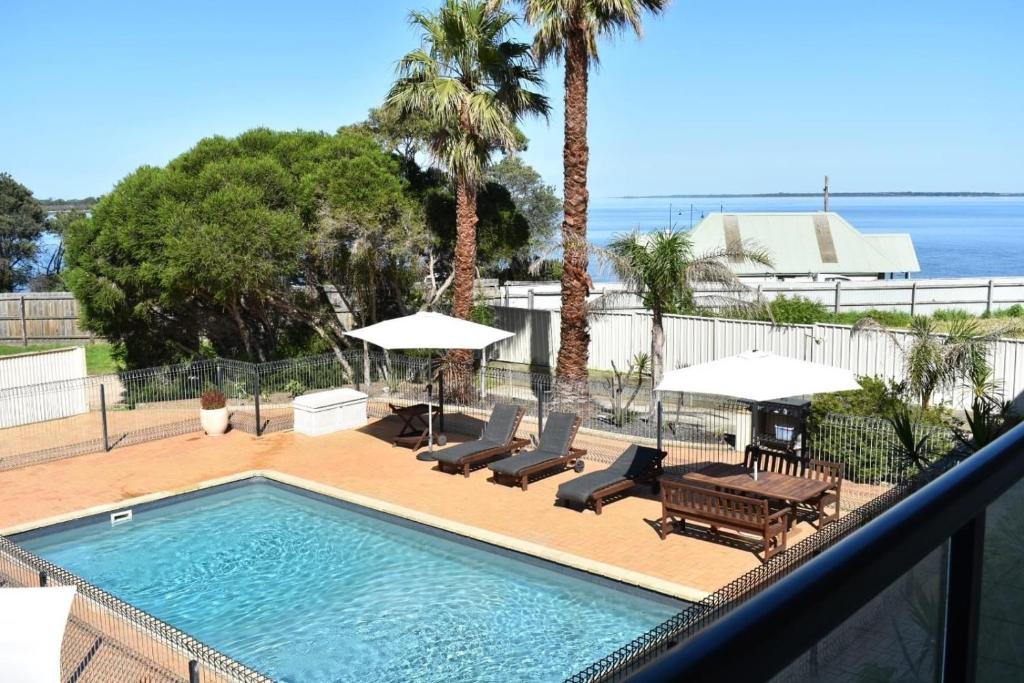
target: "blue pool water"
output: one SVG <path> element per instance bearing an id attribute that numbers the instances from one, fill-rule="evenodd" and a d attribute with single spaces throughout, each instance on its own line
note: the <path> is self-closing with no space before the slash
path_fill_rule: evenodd
<path id="1" fill-rule="evenodd" d="M 18 543 L 251 666 L 284 681 L 559 681 L 676 613 L 681 604 L 621 590 L 565 572 L 350 509 L 268 483 L 253 483 L 137 512 L 133 521 L 113 527 L 107 521 L 22 539 Z"/>

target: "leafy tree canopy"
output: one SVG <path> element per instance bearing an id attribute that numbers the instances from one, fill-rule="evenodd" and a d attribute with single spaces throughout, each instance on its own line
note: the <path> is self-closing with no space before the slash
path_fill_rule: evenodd
<path id="1" fill-rule="evenodd" d="M 27 283 L 31 275 L 37 251 L 37 241 L 46 228 L 44 210 L 29 190 L 6 173 L 0 173 L 0 292 L 12 291 L 17 287 Z"/>
<path id="2" fill-rule="evenodd" d="M 331 300 L 339 298 L 363 322 L 409 303 L 427 241 L 420 212 L 397 163 L 370 135 L 345 128 L 334 134 L 255 129 L 236 138 L 208 137 L 163 168 L 141 167 L 97 203 L 91 219 L 75 221 L 66 231 L 68 272 L 64 278 L 81 302 L 87 327 L 116 343 L 129 366 L 149 365 L 212 352 L 234 357 L 273 358 L 318 344 L 337 350 L 345 343 Z"/>

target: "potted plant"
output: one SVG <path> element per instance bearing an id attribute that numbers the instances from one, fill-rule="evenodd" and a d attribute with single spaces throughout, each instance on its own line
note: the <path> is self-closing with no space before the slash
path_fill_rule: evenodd
<path id="1" fill-rule="evenodd" d="M 200 398 L 201 407 L 200 416 L 201 425 L 207 435 L 215 436 L 224 434 L 228 427 L 228 411 L 226 405 L 226 395 L 218 389 L 212 388 L 203 392 Z"/>

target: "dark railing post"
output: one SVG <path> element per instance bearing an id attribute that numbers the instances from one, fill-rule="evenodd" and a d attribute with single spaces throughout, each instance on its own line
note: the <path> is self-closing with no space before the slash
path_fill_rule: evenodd
<path id="1" fill-rule="evenodd" d="M 965 524 L 952 535 L 950 540 L 947 585 L 946 613 L 944 621 L 945 635 L 943 651 L 943 668 L 941 680 L 971 683 L 976 680 L 977 653 L 982 573 L 984 557 L 985 514 L 984 511 Z"/>
<path id="2" fill-rule="evenodd" d="M 261 436 L 260 395 L 261 388 L 260 385 L 260 368 L 259 364 L 253 364 L 254 372 L 254 399 L 255 417 L 256 425 L 255 429 L 257 438 Z"/>
<path id="3" fill-rule="evenodd" d="M 538 417 L 537 420 L 538 424 L 537 439 L 539 444 L 543 428 L 544 414 L 544 393 L 543 389 L 537 393 L 537 413 Z"/>
<path id="4" fill-rule="evenodd" d="M 189 675 L 189 683 L 199 683 L 200 679 L 199 672 L 199 666 L 198 661 L 193 659 L 189 661 L 188 665 Z"/>
<path id="5" fill-rule="evenodd" d="M 46 571 L 42 570 L 38 572 L 39 584 L 40 587 L 46 587 L 48 583 L 48 576 Z"/>
<path id="6" fill-rule="evenodd" d="M 439 369 L 438 378 L 438 391 L 439 413 L 439 430 L 441 434 L 445 433 L 444 389 L 444 365 L 442 364 Z"/>
<path id="7" fill-rule="evenodd" d="M 663 404 L 659 397 L 656 404 L 656 433 L 657 451 L 663 451 L 663 438 L 662 434 L 663 422 Z"/>
<path id="8" fill-rule="evenodd" d="M 109 443 L 108 422 L 105 395 L 105 385 L 101 383 L 99 387 L 102 428 L 103 446 L 104 451 L 106 452 L 110 450 Z"/>

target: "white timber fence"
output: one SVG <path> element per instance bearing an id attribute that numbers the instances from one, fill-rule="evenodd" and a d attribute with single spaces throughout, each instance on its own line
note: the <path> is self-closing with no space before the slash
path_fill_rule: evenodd
<path id="1" fill-rule="evenodd" d="M 768 301 L 783 296 L 804 298 L 819 302 L 834 313 L 863 312 L 872 309 L 900 311 L 914 315 L 931 315 L 938 311 L 954 309 L 977 315 L 997 312 L 1019 304 L 1024 305 L 1024 277 L 998 278 L 956 278 L 909 280 L 863 280 L 818 282 L 790 280 L 747 280 L 750 289 L 730 292 L 733 296 L 751 298 L 757 293 Z M 519 308 L 557 310 L 560 306 L 561 288 L 558 282 L 515 282 L 502 285 L 490 299 L 490 303 Z M 623 293 L 625 288 L 621 283 L 596 283 L 591 292 L 591 300 L 597 300 L 602 308 L 638 309 L 643 307 L 637 297 Z M 698 304 L 714 307 L 713 303 L 703 300 L 699 289 L 696 294 Z"/>
<path id="2" fill-rule="evenodd" d="M 903 357 L 900 348 L 909 346 L 911 334 L 895 329 L 889 334 L 868 331 L 854 332 L 851 326 L 826 324 L 804 325 L 777 325 L 763 322 L 689 316 L 666 316 L 664 324 L 666 337 L 665 362 L 667 370 L 695 365 L 755 349 L 850 370 L 858 375 L 897 379 L 903 376 Z M 491 359 L 537 366 L 555 367 L 558 352 L 560 312 L 495 306 L 495 325 L 516 335 L 495 345 L 489 355 Z M 651 317 L 646 311 L 592 313 L 589 317 L 591 337 L 589 367 L 599 370 L 625 369 L 637 353 L 650 353 Z M 1005 399 L 1018 399 L 1024 391 L 1024 340 L 1000 339 L 989 344 L 988 358 Z M 936 398 L 956 408 L 968 408 L 972 398 L 967 388 L 957 388 Z"/>
<path id="3" fill-rule="evenodd" d="M 85 351 L 81 346 L 42 352 L 19 354 L 0 357 L 0 428 L 78 415 L 88 411 L 88 401 L 84 384 L 87 373 Z M 47 395 L 32 395 L 21 396 L 5 390 L 40 385 L 50 386 L 54 389 Z"/>

